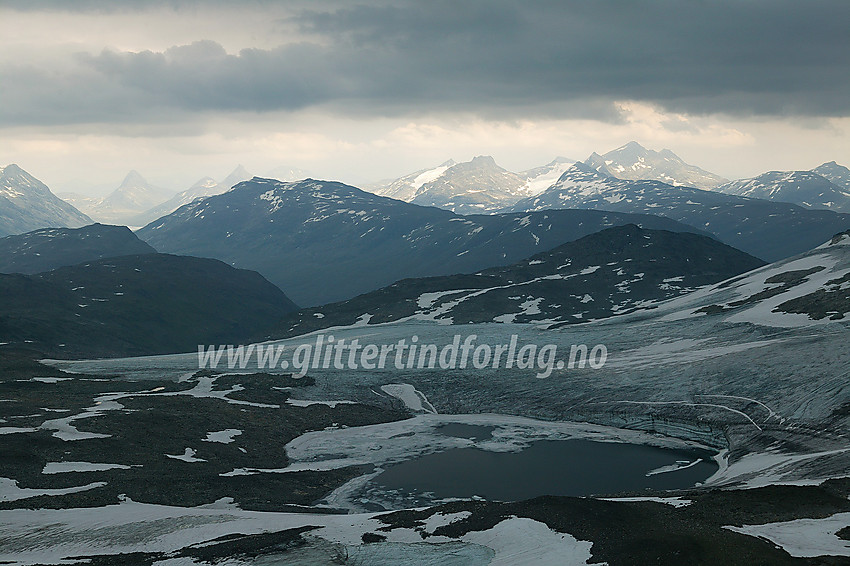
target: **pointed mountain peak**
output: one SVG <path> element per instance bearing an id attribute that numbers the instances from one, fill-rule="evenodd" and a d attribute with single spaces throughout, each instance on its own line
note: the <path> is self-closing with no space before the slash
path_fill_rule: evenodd
<path id="1" fill-rule="evenodd" d="M 252 176 L 242 164 L 239 164 L 230 174 L 229 176 L 245 176 L 250 177 Z"/>
<path id="2" fill-rule="evenodd" d="M 16 192 L 25 191 L 23 192 L 35 191 L 39 193 L 50 192 L 46 185 L 25 170 L 13 163 L 6 166 L 0 169 L 0 175 L 4 180 L 3 185 L 0 185 L 0 190 L 7 189 L 14 187 Z"/>
<path id="3" fill-rule="evenodd" d="M 147 180 L 142 177 L 136 170 L 131 170 L 126 176 L 119 187 L 119 189 L 133 188 L 149 186 Z"/>
<path id="4" fill-rule="evenodd" d="M 240 164 L 220 183 L 229 189 L 234 185 L 240 182 L 251 179 L 255 176 L 248 172 L 244 166 Z"/>
<path id="5" fill-rule="evenodd" d="M 456 165 L 457 163 L 456 161 L 452 159 L 448 159 L 448 160 L 439 165 L 439 167 L 450 167 Z"/>
<path id="6" fill-rule="evenodd" d="M 0 174 L 14 175 L 18 174 L 27 173 L 16 164 L 13 163 L 1 168 L 0 169 Z"/>
<path id="7" fill-rule="evenodd" d="M 813 169 L 812 172 L 820 175 L 827 179 L 834 184 L 839 187 L 846 193 L 850 194 L 850 169 L 844 166 L 839 164 L 835 161 L 829 161 Z"/>
<path id="8" fill-rule="evenodd" d="M 636 151 L 647 152 L 648 150 L 643 146 L 639 143 L 633 140 L 627 143 L 614 151 L 623 150 Z"/>

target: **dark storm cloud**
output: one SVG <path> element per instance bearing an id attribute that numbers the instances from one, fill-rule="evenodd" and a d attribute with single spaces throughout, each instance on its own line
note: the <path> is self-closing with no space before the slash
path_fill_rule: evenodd
<path id="1" fill-rule="evenodd" d="M 565 1 L 507 2 L 478 0 L 436 1 L 328 5 L 319 9 L 300 8 L 281 23 L 312 40 L 271 49 L 248 49 L 232 55 L 212 40 L 176 47 L 163 52 L 79 54 L 74 71 L 19 66 L 0 69 L 3 122 L 14 123 L 134 120 L 197 111 L 271 111 L 323 106 L 339 111 L 384 115 L 424 111 L 469 111 L 508 118 L 530 114 L 613 118 L 611 101 L 628 99 L 658 104 L 667 109 L 695 113 L 719 112 L 737 115 L 850 116 L 850 2 L 761 0 L 697 2 Z M 141 6 L 178 4 L 150 0 Z M 93 0 L 82 4 L 91 8 L 102 4 Z"/>
<path id="2" fill-rule="evenodd" d="M 0 7 L 29 12 L 50 11 L 58 11 L 72 13 L 105 12 L 130 12 L 138 10 L 153 8 L 168 8 L 179 9 L 185 7 L 212 7 L 237 4 L 250 5 L 271 5 L 280 0 L 244 0 L 237 2 L 230 0 L 89 0 L 1 0 Z"/>

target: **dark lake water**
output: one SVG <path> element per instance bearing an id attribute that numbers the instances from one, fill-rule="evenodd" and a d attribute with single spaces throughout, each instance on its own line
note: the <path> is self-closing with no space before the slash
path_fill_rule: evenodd
<path id="1" fill-rule="evenodd" d="M 576 439 L 561 441 L 536 441 L 520 452 L 500 453 L 473 448 L 461 448 L 428 455 L 391 466 L 374 479 L 374 483 L 386 489 L 410 493 L 433 493 L 436 498 L 480 496 L 490 500 L 515 501 L 546 495 L 579 496 L 640 492 L 647 489 L 662 490 L 689 488 L 711 476 L 719 467 L 712 459 L 713 453 L 705 450 L 661 448 L 643 445 L 593 441 Z M 681 469 L 659 473 L 657 469 L 672 465 Z"/>

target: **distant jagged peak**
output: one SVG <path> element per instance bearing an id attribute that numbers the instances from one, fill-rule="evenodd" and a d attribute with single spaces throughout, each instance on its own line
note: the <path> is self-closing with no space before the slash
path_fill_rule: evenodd
<path id="1" fill-rule="evenodd" d="M 119 190 L 123 189 L 132 188 L 145 187 L 150 186 L 148 182 L 139 172 L 135 170 L 130 170 L 118 188 Z"/>
<path id="2" fill-rule="evenodd" d="M 480 155 L 474 157 L 469 163 L 476 165 L 490 167 L 497 167 L 496 161 L 492 156 L 488 155 Z"/>
<path id="3" fill-rule="evenodd" d="M 687 163 L 669 149 L 657 151 L 646 148 L 636 141 L 631 141 L 602 155 L 593 152 L 584 163 L 603 174 L 625 180 L 657 180 L 676 186 L 687 186 L 705 189 L 709 189 L 727 182 L 724 178 Z"/>
<path id="4" fill-rule="evenodd" d="M 232 188 L 236 184 L 253 178 L 255 176 L 247 170 L 242 164 L 239 164 L 220 184 L 228 189 Z"/>

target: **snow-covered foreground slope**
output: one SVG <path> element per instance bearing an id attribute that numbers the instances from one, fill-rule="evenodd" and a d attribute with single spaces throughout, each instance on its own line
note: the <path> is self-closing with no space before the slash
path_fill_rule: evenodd
<path id="1" fill-rule="evenodd" d="M 0 547 L 0 559 L 24 566 L 60 562 L 70 556 L 116 555 L 146 552 L 158 564 L 195 564 L 190 546 L 207 546 L 217 537 L 254 535 L 270 532 L 300 529 L 308 533 L 309 546 L 280 556 L 288 564 L 334 564 L 365 561 L 369 563 L 410 563 L 445 564 L 446 559 L 470 566 L 516 566 L 581 565 L 588 564 L 592 544 L 552 530 L 546 524 L 527 518 L 513 517 L 504 519 L 489 529 L 471 531 L 455 539 L 434 534 L 435 530 L 468 517 L 469 512 L 446 515 L 435 513 L 419 528 L 388 528 L 376 514 L 335 515 L 300 513 L 270 513 L 243 511 L 224 498 L 208 506 L 189 508 L 144 504 L 126 500 L 116 505 L 87 509 L 59 510 L 20 510 L 5 512 L 0 516 L 0 532 L 4 535 Z M 381 529 L 385 542 L 374 547 L 360 546 L 363 535 Z M 344 563 L 333 560 L 334 552 L 344 552 L 348 558 Z"/>
<path id="2" fill-rule="evenodd" d="M 830 241 L 809 252 L 781 261 L 666 303 L 660 310 L 665 313 L 664 320 L 673 320 L 708 314 L 720 314 L 729 323 L 745 322 L 772 327 L 807 326 L 832 320 L 844 320 L 850 309 L 850 231 L 836 236 Z"/>

